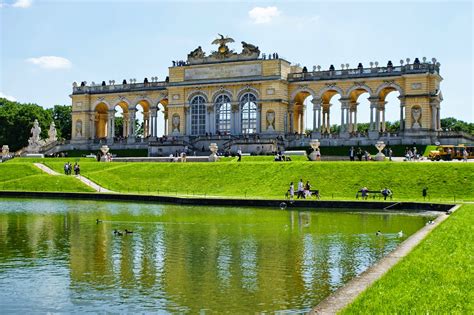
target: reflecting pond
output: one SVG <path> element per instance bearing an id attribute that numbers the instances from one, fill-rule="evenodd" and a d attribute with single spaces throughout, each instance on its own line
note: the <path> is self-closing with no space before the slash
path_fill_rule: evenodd
<path id="1" fill-rule="evenodd" d="M 302 312 L 309 309 L 352 278 L 365 270 L 434 217 L 429 214 L 420 214 L 343 212 L 241 208 L 162 205 L 139 203 L 13 199 L 1 199 L 0 204 L 0 309 L 4 312 L 76 312 L 99 311 L 122 312 L 192 313 L 211 314 L 217 313 Z M 133 230 L 133 234 L 114 235 L 114 229 L 122 231 L 126 229 Z M 402 238 L 396 237 L 400 229 L 406 235 Z M 374 235 L 378 229 L 383 236 Z"/>

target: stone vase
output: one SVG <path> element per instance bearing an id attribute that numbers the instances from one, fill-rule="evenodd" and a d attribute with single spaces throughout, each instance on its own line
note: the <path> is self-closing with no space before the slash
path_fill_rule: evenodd
<path id="1" fill-rule="evenodd" d="M 209 162 L 214 162 L 218 161 L 217 150 L 218 152 L 218 147 L 216 143 L 211 143 L 209 147 L 210 151 L 211 151 L 211 155 L 209 157 Z"/>
<path id="2" fill-rule="evenodd" d="M 316 153 L 318 150 L 320 145 L 320 141 L 317 139 L 313 139 L 308 142 L 313 150 L 310 154 L 309 157 L 309 159 L 312 161 L 316 161 L 317 159 L 317 153 Z"/>
<path id="3" fill-rule="evenodd" d="M 379 161 L 383 161 L 385 160 L 385 156 L 382 152 L 382 151 L 385 147 L 386 146 L 384 142 L 382 141 L 377 141 L 377 144 L 376 142 L 375 146 L 379 152 L 378 152 L 374 158 L 374 160 Z"/>

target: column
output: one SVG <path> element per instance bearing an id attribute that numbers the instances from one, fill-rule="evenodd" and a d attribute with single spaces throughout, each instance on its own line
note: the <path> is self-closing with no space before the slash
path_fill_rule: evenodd
<path id="1" fill-rule="evenodd" d="M 129 113 L 128 128 L 128 137 L 131 138 L 135 138 L 135 118 L 136 110 L 134 109 L 129 109 Z"/>
<path id="2" fill-rule="evenodd" d="M 353 130 L 353 132 L 357 132 L 358 131 L 357 118 L 357 105 L 355 106 L 354 115 Z"/>
<path id="3" fill-rule="evenodd" d="M 385 104 L 382 109 L 381 107 L 382 113 L 382 132 L 385 132 L 386 130 L 385 114 Z"/>
<path id="4" fill-rule="evenodd" d="M 432 130 L 436 130 L 437 120 L 437 109 L 435 104 L 434 103 L 431 107 L 432 119 L 432 123 L 430 124 L 432 124 L 431 128 Z"/>
<path id="5" fill-rule="evenodd" d="M 350 114 L 350 108 L 348 107 L 346 107 L 345 111 L 346 115 L 345 122 L 345 130 L 346 132 L 350 132 L 350 126 L 349 122 Z"/>
<path id="6" fill-rule="evenodd" d="M 115 110 L 113 109 L 108 112 L 108 121 L 107 140 L 113 142 L 114 136 L 114 130 L 115 114 Z"/>
<path id="7" fill-rule="evenodd" d="M 290 133 L 294 133 L 294 117 L 293 108 L 291 105 L 291 108 L 288 113 L 289 113 L 289 127 Z"/>
<path id="8" fill-rule="evenodd" d="M 125 139 L 128 135 L 129 117 L 129 116 L 128 112 L 124 112 L 122 118 L 123 116 L 123 128 L 122 135 Z"/>
<path id="9" fill-rule="evenodd" d="M 149 132 L 150 128 L 149 129 L 150 120 L 149 122 L 150 117 L 150 113 L 148 112 L 143 112 L 143 137 L 145 138 L 149 136 Z"/>
<path id="10" fill-rule="evenodd" d="M 330 112 L 329 107 L 332 105 L 330 104 L 329 103 L 328 111 L 326 113 L 326 127 L 327 133 L 330 133 L 330 127 L 331 129 L 330 120 Z"/>
<path id="11" fill-rule="evenodd" d="M 262 113 L 262 104 L 260 103 L 258 104 L 257 105 L 257 118 L 256 133 L 261 133 Z"/>
<path id="12" fill-rule="evenodd" d="M 378 126 L 376 122 L 377 121 L 376 115 L 377 114 L 378 102 L 379 101 L 377 97 L 372 97 L 374 98 L 369 98 L 370 104 L 370 131 L 376 131 L 378 130 L 377 127 Z"/>
<path id="13" fill-rule="evenodd" d="M 168 131 L 168 112 L 166 111 L 164 111 L 164 135 L 168 135 L 169 134 Z M 157 130 L 157 137 L 158 135 L 158 128 Z M 184 117 L 180 118 L 183 119 L 184 122 Z M 181 131 L 182 132 L 183 132 L 182 128 Z"/>
<path id="14" fill-rule="evenodd" d="M 354 131 L 353 128 L 353 116 L 354 112 L 353 112 L 350 107 L 349 111 L 349 115 L 348 130 L 349 132 L 353 132 Z"/>
<path id="15" fill-rule="evenodd" d="M 440 130 L 441 129 L 440 118 L 440 106 L 438 106 L 437 109 L 437 130 Z"/>
<path id="16" fill-rule="evenodd" d="M 399 96 L 400 104 L 400 131 L 403 131 L 405 128 L 404 109 L 405 111 L 405 98 L 401 96 Z"/>
<path id="17" fill-rule="evenodd" d="M 95 127 L 96 121 L 95 112 L 90 115 L 90 137 L 93 141 L 96 137 L 95 132 Z"/>

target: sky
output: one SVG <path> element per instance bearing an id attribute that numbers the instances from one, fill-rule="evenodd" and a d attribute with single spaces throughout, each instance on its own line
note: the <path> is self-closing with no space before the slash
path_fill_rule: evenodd
<path id="1" fill-rule="evenodd" d="M 326 69 L 333 63 L 338 69 L 342 63 L 354 66 L 361 62 L 366 66 L 373 60 L 385 65 L 389 59 L 396 65 L 407 58 L 435 57 L 441 64 L 441 89 L 444 99 L 441 105 L 441 117 L 454 117 L 470 122 L 474 122 L 473 95 L 473 5 L 470 1 L 365 2 L 351 1 L 152 1 L 80 1 L 0 0 L 0 96 L 21 102 L 36 103 L 46 108 L 58 104 L 71 104 L 72 82 L 98 82 L 136 78 L 138 83 L 145 77 L 157 76 L 161 81 L 165 78 L 172 60 L 185 60 L 188 53 L 200 45 L 207 54 L 216 49 L 210 43 L 220 33 L 234 38 L 237 42 L 228 46 L 239 51 L 241 40 L 254 44 L 263 52 L 276 52 L 290 62 L 305 65 L 311 70 L 314 64 Z M 397 95 L 390 93 L 386 120 L 397 120 L 399 113 Z M 369 110 L 361 114 L 359 121 L 368 121 Z M 368 106 L 368 101 L 362 101 L 363 106 Z"/>

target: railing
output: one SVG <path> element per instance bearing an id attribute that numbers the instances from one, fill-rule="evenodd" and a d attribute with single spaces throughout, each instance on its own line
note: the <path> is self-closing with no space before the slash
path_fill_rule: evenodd
<path id="1" fill-rule="evenodd" d="M 326 80 L 336 78 L 359 78 L 370 77 L 387 76 L 404 74 L 423 73 L 429 72 L 430 73 L 439 73 L 439 68 L 438 64 L 424 63 L 418 64 L 410 64 L 402 66 L 382 67 L 361 68 L 334 70 L 291 73 L 287 76 L 289 81 L 305 81 Z"/>
<path id="2" fill-rule="evenodd" d="M 164 89 L 168 86 L 168 82 L 164 81 L 158 81 L 160 82 L 138 83 L 124 84 L 104 85 L 82 86 L 73 86 L 73 94 L 83 94 L 88 93 L 92 94 L 107 93 L 115 92 L 136 91 L 151 90 L 160 89 Z"/>
<path id="3" fill-rule="evenodd" d="M 462 137 L 469 140 L 474 141 L 474 135 L 461 131 L 439 131 L 438 133 L 438 137 L 449 138 L 460 138 Z"/>

